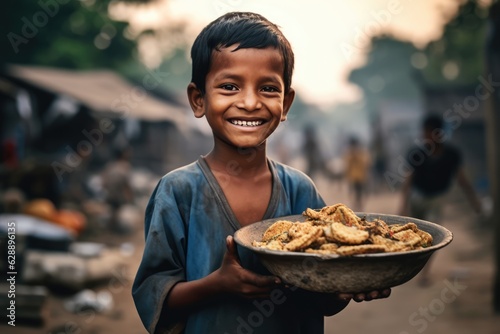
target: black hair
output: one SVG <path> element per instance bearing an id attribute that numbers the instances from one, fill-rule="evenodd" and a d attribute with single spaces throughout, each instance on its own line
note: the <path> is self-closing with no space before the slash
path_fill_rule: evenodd
<path id="1" fill-rule="evenodd" d="M 438 115 L 439 114 L 431 113 L 433 114 L 429 114 L 423 119 L 422 126 L 425 129 L 433 130 L 436 129 L 443 129 L 444 127 L 444 122 L 442 116 Z"/>
<path id="2" fill-rule="evenodd" d="M 192 67 L 192 81 L 203 95 L 205 92 L 205 81 L 211 65 L 212 53 L 226 47 L 236 44 L 239 44 L 233 51 L 246 48 L 260 48 L 275 47 L 282 55 L 284 67 L 283 77 L 285 86 L 285 94 L 290 90 L 294 64 L 294 55 L 290 44 L 281 31 L 278 26 L 268 20 L 259 14 L 248 12 L 231 12 L 225 14 L 208 24 L 200 33 L 194 42 L 191 49 Z"/>

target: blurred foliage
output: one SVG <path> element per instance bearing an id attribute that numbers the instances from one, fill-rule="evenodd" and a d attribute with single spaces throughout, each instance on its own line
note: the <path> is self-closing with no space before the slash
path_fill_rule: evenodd
<path id="1" fill-rule="evenodd" d="M 469 0 L 460 5 L 457 12 L 453 14 L 443 13 L 446 18 L 442 36 L 437 40 L 430 43 L 423 49 L 419 49 L 409 42 L 399 40 L 389 35 L 374 36 L 371 41 L 371 47 L 367 55 L 366 63 L 350 72 L 349 81 L 359 86 L 363 91 L 369 117 L 376 116 L 381 102 L 386 99 L 403 99 L 414 100 L 419 99 L 423 86 L 444 86 L 448 87 L 465 86 L 477 83 L 477 77 L 484 73 L 485 63 L 485 50 L 488 8 L 480 5 L 476 0 Z"/>
<path id="2" fill-rule="evenodd" d="M 450 17 L 448 22 L 445 27 L 441 38 L 438 40 L 427 45 L 424 52 L 427 57 L 428 63 L 421 71 L 422 76 L 427 83 L 433 85 L 465 85 L 477 83 L 477 77 L 484 73 L 485 63 L 485 50 L 488 8 L 480 5 L 477 0 L 468 0 L 459 7 L 458 13 L 454 17 Z M 442 14 L 449 17 L 447 13 Z"/>
<path id="3" fill-rule="evenodd" d="M 388 100 L 418 101 L 421 97 L 421 91 L 417 79 L 417 71 L 413 66 L 411 62 L 411 58 L 418 50 L 412 43 L 398 40 L 390 36 L 377 36 L 372 38 L 370 50 L 368 54 L 366 63 L 362 66 L 352 71 L 349 76 L 349 81 L 357 85 L 362 89 L 365 103 L 366 117 L 369 122 L 374 122 L 378 117 L 383 104 Z"/>
<path id="4" fill-rule="evenodd" d="M 0 28 L 3 38 L 0 59 L 1 66 L 8 63 L 50 66 L 72 69 L 83 69 L 102 68 L 119 69 L 135 61 L 136 42 L 126 37 L 127 23 L 112 21 L 108 15 L 108 5 L 112 0 L 18 0 L 14 1 L 2 1 L 1 17 L 3 22 Z M 148 2 L 143 0 L 135 0 L 134 2 Z"/>
<path id="5" fill-rule="evenodd" d="M 418 97 L 418 89 L 415 85 L 414 79 L 415 73 L 415 69 L 412 65 L 410 60 L 413 54 L 417 52 L 417 48 L 411 43 L 394 39 L 393 37 L 384 35 L 372 38 L 370 50 L 367 56 L 367 61 L 363 66 L 353 70 L 350 74 L 349 80 L 362 88 L 366 98 L 414 98 Z"/>
<path id="6" fill-rule="evenodd" d="M 165 27 L 160 28 L 156 30 L 148 30 L 141 33 L 140 38 L 144 40 L 148 39 L 157 50 L 159 59 L 159 64 L 154 66 L 156 72 L 161 74 L 162 78 L 161 82 L 159 82 L 160 90 L 180 92 L 184 97 L 186 89 L 191 79 L 191 69 L 190 52 L 192 41 L 189 41 L 188 34 L 186 31 L 187 22 L 181 22 L 176 24 L 172 23 Z M 137 78 L 140 73 L 136 71 L 135 75 Z"/>

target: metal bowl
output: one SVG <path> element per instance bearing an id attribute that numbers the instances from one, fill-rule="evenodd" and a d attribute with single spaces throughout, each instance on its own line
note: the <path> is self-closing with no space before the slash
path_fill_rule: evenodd
<path id="1" fill-rule="evenodd" d="M 305 221 L 306 217 L 299 215 L 286 216 L 257 222 L 239 229 L 234 236 L 236 243 L 256 253 L 265 267 L 273 274 L 281 278 L 284 282 L 306 290 L 321 292 L 339 292 L 352 293 L 386 289 L 400 285 L 410 280 L 420 272 L 430 257 L 435 251 L 448 245 L 453 239 L 452 233 L 444 227 L 434 223 L 409 217 L 372 213 L 355 213 L 360 217 L 366 216 L 366 220 L 381 219 L 388 224 L 403 224 L 411 221 L 417 224 L 418 228 L 431 234 L 433 238 L 433 245 L 424 249 L 399 252 L 392 252 L 354 255 L 346 257 L 335 254 L 328 255 L 283 251 L 277 251 L 251 246 L 254 240 L 261 241 L 264 232 L 270 225 L 279 220 L 300 221 Z"/>

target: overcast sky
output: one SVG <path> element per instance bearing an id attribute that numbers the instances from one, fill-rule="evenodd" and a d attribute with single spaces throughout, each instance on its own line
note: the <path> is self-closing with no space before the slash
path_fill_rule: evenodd
<path id="1" fill-rule="evenodd" d="M 364 63 L 364 49 L 369 41 L 369 36 L 382 31 L 389 31 L 400 38 L 412 42 L 417 46 L 424 46 L 429 42 L 440 37 L 446 15 L 453 15 L 456 11 L 458 0 L 352 0 L 348 1 L 312 0 L 283 0 L 160 0 L 154 7 L 148 9 L 127 11 L 117 11 L 120 17 L 128 17 L 134 27 L 139 28 L 156 27 L 186 19 L 189 23 L 189 31 L 193 40 L 198 32 L 208 23 L 227 11 L 254 11 L 263 15 L 280 26 L 292 45 L 296 56 L 296 67 L 293 85 L 307 101 L 321 105 L 355 101 L 360 98 L 360 91 L 354 86 L 347 83 L 346 78 L 351 69 Z M 150 44 L 146 49 L 154 55 L 154 47 Z"/>

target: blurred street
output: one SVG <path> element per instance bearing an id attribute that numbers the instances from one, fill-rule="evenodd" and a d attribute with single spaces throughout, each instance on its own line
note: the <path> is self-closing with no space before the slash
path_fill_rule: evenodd
<path id="1" fill-rule="evenodd" d="M 456 193 L 451 196 L 445 210 L 446 218 L 445 226 L 453 232 L 455 238 L 450 245 L 437 252 L 431 263 L 431 286 L 423 287 L 418 285 L 418 276 L 409 282 L 392 290 L 392 295 L 388 299 L 362 303 L 353 302 L 342 312 L 335 316 L 326 319 L 325 333 L 335 333 L 356 334 L 360 333 L 381 334 L 445 333 L 466 334 L 474 332 L 484 334 L 497 333 L 500 326 L 500 317 L 494 317 L 492 310 L 492 236 L 490 227 L 480 224 L 464 199 Z M 143 235 L 140 226 L 135 233 L 127 236 L 107 235 L 105 240 L 95 240 L 104 242 L 109 246 L 118 246 L 127 242 L 134 246 L 134 251 L 127 261 L 127 270 L 108 283 L 95 287 L 95 291 L 106 290 L 111 293 L 113 300 L 113 308 L 107 312 L 82 311 L 74 314 L 63 307 L 69 296 L 50 296 L 47 302 L 45 316 L 46 322 L 42 328 L 16 327 L 0 327 L 0 331 L 15 334 L 35 334 L 89 333 L 96 334 L 119 333 L 146 333 L 137 314 L 130 294 L 131 284 L 142 253 Z M 368 195 L 365 211 L 395 214 L 399 203 L 399 193 L 387 191 Z M 320 177 L 316 181 L 319 188 L 329 205 L 340 201 L 350 206 L 350 197 L 346 185 L 342 182 L 333 184 Z"/>
<path id="2" fill-rule="evenodd" d="M 430 286 L 422 287 L 418 285 L 418 276 L 407 283 L 392 289 L 392 294 L 388 299 L 362 303 L 351 302 L 345 310 L 337 315 L 326 319 L 325 333 L 411 334 L 416 333 L 439 334 L 443 333 L 466 334 L 475 333 L 488 334 L 499 333 L 500 317 L 492 315 L 492 282 L 493 278 L 492 231 L 490 227 L 482 225 L 460 192 L 453 192 L 445 209 L 445 221 L 443 225 L 453 233 L 454 238 L 451 244 L 437 252 L 430 261 L 432 282 Z M 399 193 L 386 192 L 373 194 L 368 197 L 365 208 L 366 212 L 397 214 L 400 197 Z M 329 188 L 323 183 L 319 182 L 320 191 L 324 194 L 327 203 L 341 202 L 350 203 L 345 190 L 338 191 L 337 187 Z"/>

